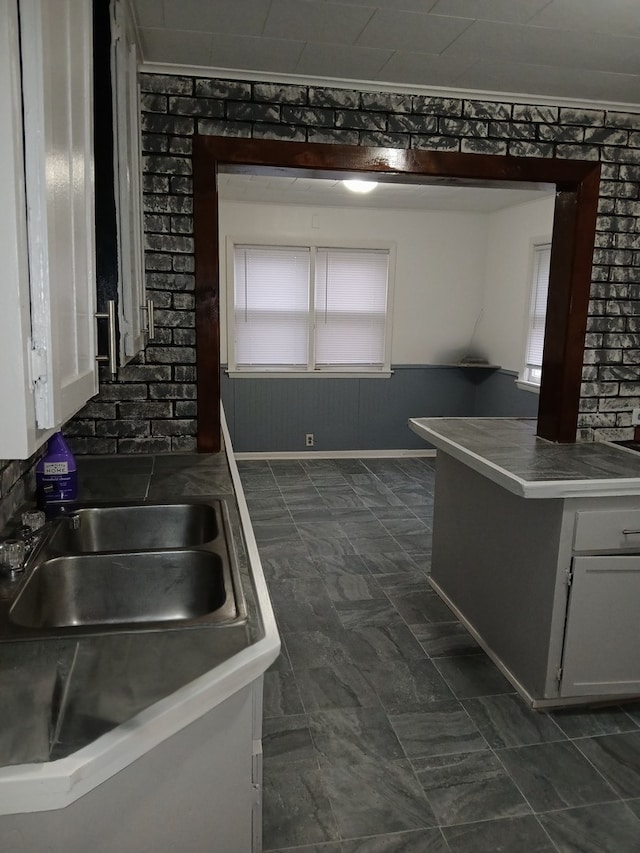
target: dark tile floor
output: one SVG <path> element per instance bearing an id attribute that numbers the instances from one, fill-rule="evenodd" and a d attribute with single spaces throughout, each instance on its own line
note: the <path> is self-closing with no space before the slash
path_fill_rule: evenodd
<path id="1" fill-rule="evenodd" d="M 294 853 L 611 853 L 640 853 L 640 705 L 544 714 L 530 710 L 428 585 L 434 476 L 432 459 L 396 459 L 241 462 L 239 467 L 282 638 L 282 655 L 265 677 L 264 769 L 264 850 Z"/>

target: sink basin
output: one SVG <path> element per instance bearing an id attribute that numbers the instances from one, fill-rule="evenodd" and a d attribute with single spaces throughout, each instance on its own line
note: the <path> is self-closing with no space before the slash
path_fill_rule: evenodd
<path id="1" fill-rule="evenodd" d="M 221 530 L 220 511 L 220 501 L 211 503 L 150 504 L 134 503 L 77 508 L 68 518 L 63 518 L 51 542 L 51 548 L 66 553 L 80 553 L 104 551 L 128 551 L 197 546 L 215 539 Z"/>
<path id="2" fill-rule="evenodd" d="M 247 612 L 223 499 L 204 497 L 179 503 L 156 503 L 132 502 L 79 507 L 46 526 L 33 551 L 23 575 L 16 580 L 0 579 L 0 641 L 140 631 L 158 631 L 214 625 L 222 627 L 246 621 Z"/>
<path id="3" fill-rule="evenodd" d="M 222 560 L 218 554 L 204 551 L 184 550 L 183 551 L 135 553 L 117 555 L 103 554 L 59 557 L 44 562 L 35 569 L 17 597 L 8 615 L 15 624 L 30 628 L 48 628 L 189 620 L 216 613 L 221 620 L 235 617 L 236 610 L 233 596 L 227 596 Z"/>

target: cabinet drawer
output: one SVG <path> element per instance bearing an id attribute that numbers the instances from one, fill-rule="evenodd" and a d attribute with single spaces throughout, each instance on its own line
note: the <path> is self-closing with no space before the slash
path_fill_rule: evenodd
<path id="1" fill-rule="evenodd" d="M 608 551 L 615 550 L 636 551 L 640 552 L 640 508 L 623 510 L 576 512 L 574 551 Z"/>

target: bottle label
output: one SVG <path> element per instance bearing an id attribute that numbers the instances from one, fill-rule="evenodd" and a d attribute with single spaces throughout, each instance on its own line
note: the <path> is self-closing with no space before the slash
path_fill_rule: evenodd
<path id="1" fill-rule="evenodd" d="M 69 473 L 68 461 L 59 461 L 57 462 L 44 462 L 43 471 L 44 475 L 47 476 L 65 474 L 65 475 Z"/>

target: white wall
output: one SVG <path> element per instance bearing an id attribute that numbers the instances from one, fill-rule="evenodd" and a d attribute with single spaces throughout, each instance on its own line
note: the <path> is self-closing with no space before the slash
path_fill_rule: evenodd
<path id="1" fill-rule="evenodd" d="M 223 364 L 227 360 L 225 312 L 226 253 L 224 248 L 227 236 L 249 240 L 259 238 L 298 241 L 310 240 L 324 242 L 353 240 L 356 245 L 361 241 L 394 241 L 397 247 L 393 323 L 392 364 L 418 364 L 447 362 L 465 353 L 481 307 L 488 228 L 488 214 L 464 212 L 383 210 L 235 202 L 220 200 L 221 288 L 221 343 Z"/>
<path id="2" fill-rule="evenodd" d="M 554 206 L 554 196 L 547 197 L 502 210 L 489 215 L 487 252 L 486 283 L 483 298 L 483 312 L 474 339 L 478 349 L 492 361 L 509 370 L 520 371 L 523 363 L 525 339 L 526 317 L 528 312 L 532 262 L 533 242 L 551 240 Z"/>
<path id="3" fill-rule="evenodd" d="M 221 327 L 221 359 L 227 362 L 226 311 L 226 238 L 327 242 L 394 241 L 397 248 L 393 324 L 392 364 L 434 364 L 451 362 L 466 354 L 479 354 L 509 370 L 520 370 L 524 343 L 525 315 L 528 302 L 532 240 L 551 236 L 554 200 L 552 196 L 500 210 L 495 213 L 362 209 L 220 201 Z"/>

